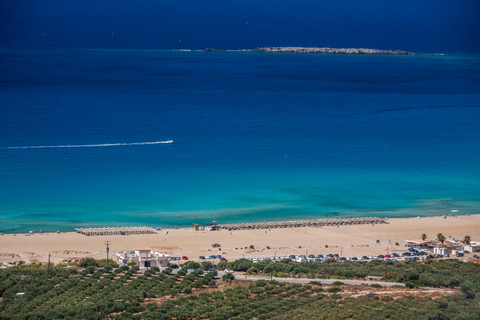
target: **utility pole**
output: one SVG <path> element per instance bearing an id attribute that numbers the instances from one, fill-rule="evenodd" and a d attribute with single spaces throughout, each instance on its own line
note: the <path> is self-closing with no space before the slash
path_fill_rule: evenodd
<path id="1" fill-rule="evenodd" d="M 105 241 L 106 249 L 107 256 L 107 260 L 106 261 L 108 267 L 109 248 L 109 245 L 112 243 L 109 241 Z"/>

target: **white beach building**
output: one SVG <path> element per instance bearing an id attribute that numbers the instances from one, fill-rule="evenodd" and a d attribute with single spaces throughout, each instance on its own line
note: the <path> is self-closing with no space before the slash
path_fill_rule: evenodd
<path id="1" fill-rule="evenodd" d="M 457 241 L 447 239 L 443 244 L 439 243 L 436 243 L 435 247 L 433 249 L 433 253 L 436 254 L 443 254 L 443 255 L 447 254 L 451 254 L 455 255 L 458 251 L 464 250 L 464 248 L 463 244 Z"/>
<path id="2" fill-rule="evenodd" d="M 466 244 L 464 247 L 464 250 L 468 250 L 470 252 L 479 252 L 480 250 L 480 242 L 477 242 L 471 241 L 470 244 Z"/>
<path id="3" fill-rule="evenodd" d="M 121 266 L 126 265 L 133 262 L 134 263 L 141 268 L 145 268 L 156 267 L 163 268 L 168 266 L 168 255 L 156 252 L 146 249 L 139 249 L 132 251 L 121 251 L 117 252 L 117 263 Z"/>
<path id="4" fill-rule="evenodd" d="M 445 256 L 447 254 L 451 254 L 451 248 L 445 247 L 437 247 L 433 248 L 433 254 L 439 254 Z"/>
<path id="5" fill-rule="evenodd" d="M 433 247 L 433 243 L 429 241 L 417 239 L 413 239 L 415 240 L 405 240 L 406 244 L 405 243 L 405 248 L 412 248 L 415 250 L 431 250 Z"/>

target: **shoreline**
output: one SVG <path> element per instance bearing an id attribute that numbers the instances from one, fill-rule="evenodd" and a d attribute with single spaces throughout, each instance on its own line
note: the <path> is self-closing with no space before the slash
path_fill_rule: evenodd
<path id="1" fill-rule="evenodd" d="M 241 258 L 280 256 L 295 254 L 337 254 L 344 256 L 374 255 L 407 251 L 403 248 L 405 240 L 418 239 L 422 233 L 427 233 L 427 239 L 434 239 L 438 233 L 442 233 L 448 239 L 461 239 L 468 234 L 472 241 L 480 241 L 480 214 L 442 217 L 400 218 L 390 218 L 387 224 L 369 225 L 365 224 L 332 226 L 265 229 L 205 231 L 195 231 L 191 228 L 171 229 L 163 229 L 153 234 L 86 236 L 75 232 L 35 234 L 29 236 L 22 234 L 15 235 L 7 234 L 0 236 L 0 263 L 9 263 L 22 260 L 28 263 L 47 263 L 50 254 L 51 262 L 58 263 L 78 260 L 84 257 L 93 257 L 97 259 L 106 259 L 105 241 L 110 241 L 110 259 L 119 251 L 147 249 L 178 257 L 187 256 L 189 260 L 200 261 L 199 256 L 220 255 L 231 261 Z M 213 243 L 221 243 L 221 248 L 212 248 Z M 209 261 L 218 263 L 218 259 Z"/>
<path id="2" fill-rule="evenodd" d="M 205 227 L 212 225 L 212 221 L 217 221 L 218 225 L 245 224 L 280 223 L 285 222 L 324 221 L 333 219 L 344 220 L 364 219 L 368 218 L 375 219 L 383 219 L 387 221 L 393 219 L 427 218 L 445 216 L 480 215 L 480 211 L 476 210 L 475 205 L 468 206 L 464 203 L 455 203 L 455 205 L 449 204 L 442 208 L 438 207 L 429 208 L 421 207 L 402 208 L 387 210 L 372 210 L 368 212 L 351 212 L 347 213 L 337 212 L 326 214 L 307 214 L 296 217 L 290 216 L 276 216 L 266 217 L 260 216 L 256 218 L 248 217 L 248 219 L 232 219 L 228 217 L 221 217 L 220 212 L 212 211 L 214 213 L 208 218 L 204 215 L 197 216 L 190 212 L 188 215 L 175 215 L 171 217 L 176 223 L 171 222 L 167 224 L 165 222 L 166 218 L 160 215 L 158 223 L 144 222 L 121 223 L 115 222 L 95 222 L 79 221 L 75 225 L 71 222 L 67 221 L 52 224 L 51 221 L 46 220 L 44 225 L 39 221 L 29 226 L 18 229 L 10 229 L 0 230 L 0 234 L 23 234 L 32 231 L 37 234 L 43 229 L 45 233 L 64 232 L 74 232 L 80 228 L 135 227 L 146 227 L 168 229 L 187 229 L 196 224 Z M 460 208 L 457 210 L 452 208 Z"/>

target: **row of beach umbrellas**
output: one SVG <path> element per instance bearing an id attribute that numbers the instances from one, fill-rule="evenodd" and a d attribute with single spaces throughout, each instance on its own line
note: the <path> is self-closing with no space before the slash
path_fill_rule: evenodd
<path id="1" fill-rule="evenodd" d="M 218 224 L 217 229 L 232 230 L 258 229 L 281 228 L 304 227 L 332 226 L 341 225 L 370 224 L 375 224 L 386 223 L 386 219 L 375 217 L 366 217 L 362 218 L 351 218 L 314 220 L 283 221 L 269 222 L 244 223 L 240 223 Z"/>
<path id="2" fill-rule="evenodd" d="M 75 229 L 77 233 L 83 234 L 87 236 L 110 235 L 120 235 L 143 234 L 157 234 L 156 230 L 150 227 L 143 226 L 141 227 L 113 227 L 91 228 L 77 228 Z"/>

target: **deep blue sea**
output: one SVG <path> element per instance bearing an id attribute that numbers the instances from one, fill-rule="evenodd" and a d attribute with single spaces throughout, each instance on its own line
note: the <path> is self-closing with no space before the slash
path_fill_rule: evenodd
<path id="1" fill-rule="evenodd" d="M 427 215 L 480 213 L 480 57 L 471 55 L 413 56 L 350 56 L 275 54 L 235 51 L 216 52 L 153 50 L 82 50 L 78 49 L 24 50 L 1 49 L 0 57 L 0 231 L 12 233 L 31 230 L 70 231 L 77 227 L 145 225 L 155 227 L 189 226 L 193 223 L 230 222 L 361 216 L 401 217 Z M 173 143 L 148 143 L 169 140 Z"/>

